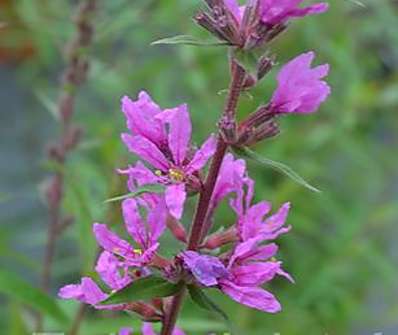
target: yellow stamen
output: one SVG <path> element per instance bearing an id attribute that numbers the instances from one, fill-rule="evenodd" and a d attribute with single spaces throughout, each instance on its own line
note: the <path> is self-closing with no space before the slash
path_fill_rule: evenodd
<path id="1" fill-rule="evenodd" d="M 138 255 L 142 255 L 143 253 L 141 249 L 134 249 L 134 253 Z"/>
<path id="2" fill-rule="evenodd" d="M 177 182 L 181 182 L 183 181 L 185 177 L 183 172 L 181 170 L 175 169 L 169 169 L 169 177 L 173 180 Z"/>
<path id="3" fill-rule="evenodd" d="M 160 177 L 161 175 L 162 177 L 162 171 L 160 170 L 156 170 L 155 173 L 155 175 Z"/>

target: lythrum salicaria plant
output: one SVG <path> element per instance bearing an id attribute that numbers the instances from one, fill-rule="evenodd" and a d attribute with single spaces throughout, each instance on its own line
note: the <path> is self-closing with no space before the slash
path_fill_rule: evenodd
<path id="1" fill-rule="evenodd" d="M 316 54 L 312 51 L 301 54 L 282 66 L 277 76 L 278 85 L 269 102 L 260 106 L 243 121 L 237 117 L 238 100 L 242 92 L 256 85 L 275 65 L 276 55 L 271 55 L 270 43 L 284 31 L 292 19 L 325 12 L 329 6 L 324 2 L 300 8 L 301 0 L 248 0 L 246 6 L 240 6 L 236 0 L 206 0 L 206 8 L 193 18 L 219 40 L 212 42 L 202 42 L 187 36 L 180 36 L 160 40 L 155 43 L 227 46 L 231 72 L 231 82 L 224 110 L 220 114 L 217 130 L 198 148 L 191 143 L 192 126 L 188 106 L 183 104 L 174 108 L 163 109 L 143 90 L 135 100 L 125 96 L 122 100 L 122 110 L 126 118 L 128 131 L 121 136 L 128 150 L 141 158 L 138 162 L 117 172 L 127 176 L 129 193 L 111 200 L 121 201 L 125 228 L 132 241 L 122 238 L 103 224 L 95 223 L 92 230 L 102 250 L 95 268 L 104 283 L 101 287 L 91 278 L 82 278 L 81 282 L 61 288 L 59 294 L 63 299 L 75 299 L 99 309 L 135 312 L 144 322 L 142 330 L 144 335 L 154 335 L 152 323 L 161 322 L 161 335 L 184 334 L 176 325 L 180 309 L 187 294 L 201 307 L 219 313 L 224 319 L 228 318 L 207 295 L 206 288 L 216 288 L 236 302 L 267 313 L 278 313 L 282 307 L 276 297 L 263 286 L 278 275 L 293 283 L 293 277 L 282 268 L 282 262 L 277 260 L 278 245 L 274 241 L 282 234 L 289 232 L 290 226 L 286 223 L 290 206 L 289 201 L 273 212 L 268 201 L 253 202 L 255 181 L 249 177 L 245 160 L 235 155 L 254 158 L 279 170 L 310 189 L 316 190 L 285 165 L 258 157 L 248 147 L 279 134 L 278 120 L 284 115 L 313 113 L 328 96 L 331 90 L 323 79 L 328 73 L 329 65 L 311 66 Z M 212 228 L 218 205 L 226 198 L 235 215 L 235 221 L 228 227 L 214 232 Z M 173 258 L 161 256 L 159 249 L 160 238 L 167 228 L 184 247 Z M 197 208 L 188 230 L 181 222 L 187 197 L 198 197 Z M 132 329 L 121 329 L 119 334 L 130 334 Z"/>

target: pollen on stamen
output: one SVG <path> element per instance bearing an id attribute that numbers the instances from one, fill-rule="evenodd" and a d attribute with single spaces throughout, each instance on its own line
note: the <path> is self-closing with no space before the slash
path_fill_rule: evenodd
<path id="1" fill-rule="evenodd" d="M 162 177 L 162 171 L 160 170 L 156 170 L 155 173 L 155 175 L 160 177 L 161 175 Z"/>
<path id="2" fill-rule="evenodd" d="M 134 253 L 138 255 L 142 255 L 143 253 L 141 249 L 134 249 Z"/>
<path id="3" fill-rule="evenodd" d="M 172 180 L 177 182 L 181 182 L 183 181 L 185 177 L 183 172 L 177 169 L 169 169 L 169 176 Z"/>

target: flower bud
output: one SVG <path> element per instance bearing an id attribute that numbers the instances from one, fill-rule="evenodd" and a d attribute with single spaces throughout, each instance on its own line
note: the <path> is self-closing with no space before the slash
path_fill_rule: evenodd
<path id="1" fill-rule="evenodd" d="M 139 315 L 144 321 L 151 322 L 161 321 L 163 317 L 162 313 L 159 311 L 154 307 L 153 306 L 143 302 L 133 302 L 128 305 L 128 310 L 129 310 Z"/>
<path id="2" fill-rule="evenodd" d="M 187 241 L 187 234 L 185 229 L 183 225 L 177 220 L 173 217 L 169 215 L 166 222 L 167 226 L 175 238 L 180 241 L 184 243 L 188 242 Z"/>
<path id="3" fill-rule="evenodd" d="M 235 228 L 233 227 L 232 227 L 224 231 L 218 232 L 217 232 L 207 237 L 201 247 L 206 249 L 210 249 L 211 250 L 216 249 L 224 245 L 237 241 L 238 239 L 237 233 Z"/>

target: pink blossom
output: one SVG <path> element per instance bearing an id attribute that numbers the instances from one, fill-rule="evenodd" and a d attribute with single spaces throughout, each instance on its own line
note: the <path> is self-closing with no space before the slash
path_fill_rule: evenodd
<path id="1" fill-rule="evenodd" d="M 260 18 L 263 23 L 269 26 L 273 26 L 286 23 L 291 18 L 303 17 L 309 15 L 320 14 L 328 10 L 328 4 L 323 2 L 315 4 L 302 8 L 298 7 L 304 0 L 248 0 L 247 4 L 254 7 L 258 4 Z M 245 12 L 246 6 L 240 6 L 237 0 L 224 0 L 225 5 L 233 15 L 237 22 L 242 23 Z"/>
<path id="2" fill-rule="evenodd" d="M 321 65 L 311 69 L 311 64 L 315 56 L 315 52 L 308 52 L 296 57 L 284 66 L 279 73 L 277 78 L 278 82 L 278 86 L 273 95 L 270 105 L 271 112 L 275 114 L 284 113 L 311 113 L 316 111 L 322 102 L 324 102 L 329 95 L 331 90 L 327 83 L 321 79 L 328 75 L 329 69 L 329 64 Z"/>
<path id="3" fill-rule="evenodd" d="M 263 246 L 259 245 L 262 240 L 255 238 L 237 245 L 233 252 L 227 261 L 227 266 L 218 258 L 214 256 L 202 255 L 196 252 L 190 251 L 182 253 L 180 257 L 183 259 L 185 267 L 190 271 L 199 284 L 206 286 L 212 286 L 217 287 L 224 293 L 229 296 L 234 300 L 249 307 L 270 313 L 280 312 L 281 308 L 279 301 L 272 294 L 261 287 L 264 284 L 270 281 L 277 275 L 283 276 L 292 281 L 290 275 L 283 271 L 281 267 L 281 262 L 269 259 L 275 255 L 278 249 L 275 244 L 271 244 Z"/>
<path id="4" fill-rule="evenodd" d="M 127 304 L 107 305 L 99 305 L 100 303 L 108 298 L 109 294 L 102 291 L 102 290 L 94 281 L 94 280 L 88 277 L 82 277 L 80 284 L 75 284 L 67 285 L 61 288 L 58 293 L 59 297 L 66 299 L 73 299 L 92 305 L 97 309 L 122 310 L 126 308 Z M 123 288 L 132 282 L 133 278 L 129 275 L 127 266 L 111 253 L 104 251 L 100 256 L 97 262 L 96 270 L 102 279 L 112 291 L 117 291 Z"/>
<path id="5" fill-rule="evenodd" d="M 123 172 L 130 174 L 130 179 L 142 179 L 137 183 L 160 183 L 166 185 L 165 198 L 167 206 L 171 215 L 178 219 L 181 218 L 186 197 L 188 187 L 197 191 L 201 184 L 198 173 L 205 165 L 215 151 L 216 140 L 214 136 L 210 136 L 205 142 L 200 149 L 193 153 L 190 146 L 191 132 L 191 122 L 187 105 L 183 105 L 171 109 L 161 110 L 151 99 L 147 93 L 141 92 L 137 101 L 131 101 L 128 97 L 123 98 L 122 108 L 126 116 L 127 124 L 131 134 L 122 134 L 122 140 L 130 151 L 136 154 L 155 168 L 155 173 L 149 170 L 144 171 L 142 165 L 139 166 L 140 172 L 133 168 Z M 130 185 L 135 182 L 130 181 Z"/>
<path id="6" fill-rule="evenodd" d="M 166 227 L 167 211 L 163 201 L 159 201 L 156 207 L 149 210 L 146 220 L 144 221 L 139 213 L 138 204 L 135 199 L 128 199 L 122 202 L 123 215 L 127 231 L 140 248 L 136 248 L 126 241 L 122 239 L 116 234 L 111 231 L 103 224 L 94 223 L 93 231 L 99 245 L 106 250 L 122 258 L 127 265 L 140 267 L 149 263 L 154 255 L 159 245 L 157 241 L 164 231 Z"/>
<path id="7" fill-rule="evenodd" d="M 262 22 L 268 25 L 273 26 L 279 24 L 283 24 L 287 22 L 290 18 L 294 18 L 303 17 L 309 15 L 320 14 L 328 10 L 329 7 L 327 3 L 323 3 L 325 2 L 315 4 L 302 8 L 298 7 L 304 0 L 260 0 L 260 8 L 261 18 Z"/>

